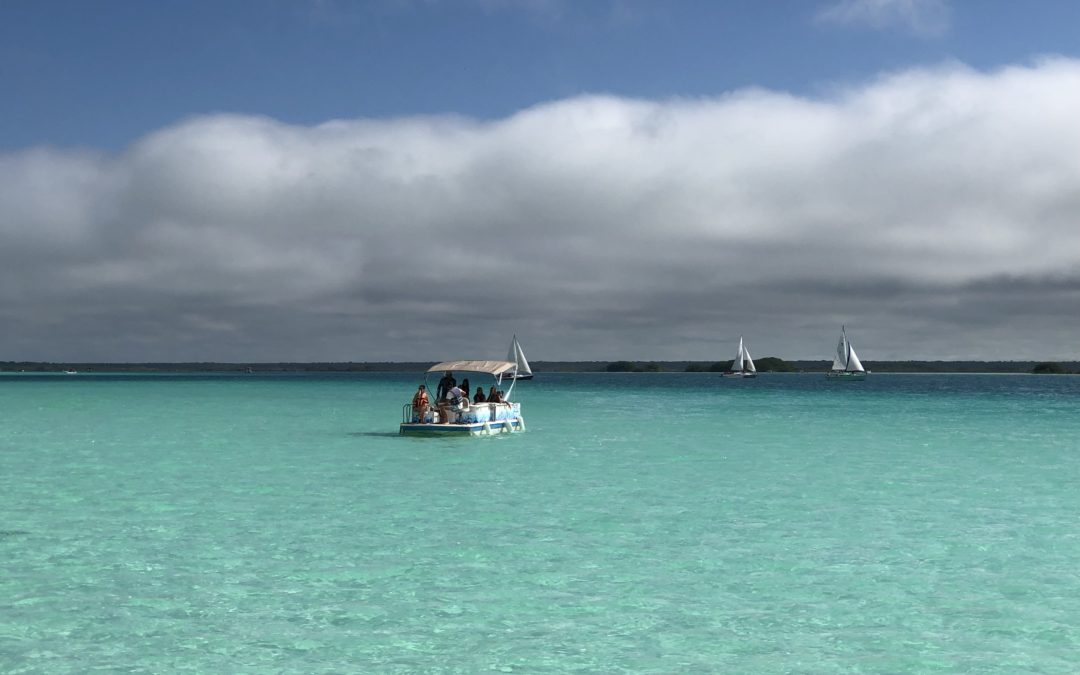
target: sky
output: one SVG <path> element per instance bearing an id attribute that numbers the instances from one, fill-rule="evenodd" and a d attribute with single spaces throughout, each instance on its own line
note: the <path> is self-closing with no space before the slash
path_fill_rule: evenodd
<path id="1" fill-rule="evenodd" d="M 418 361 L 501 357 L 516 332 L 531 360 L 727 360 L 743 335 L 754 356 L 830 360 L 842 324 L 864 361 L 906 359 L 1080 360 L 1080 82 L 1080 3 L 1062 1 L 850 0 L 701 1 L 615 0 L 159 0 L 0 0 L 0 361 Z"/>

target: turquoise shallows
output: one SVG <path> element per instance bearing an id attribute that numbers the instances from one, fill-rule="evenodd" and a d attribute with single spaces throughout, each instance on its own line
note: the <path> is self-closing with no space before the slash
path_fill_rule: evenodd
<path id="1" fill-rule="evenodd" d="M 542 374 L 515 387 L 529 432 L 485 438 L 433 439 L 398 436 L 399 416 L 423 375 L 283 376 L 0 376 L 0 672 L 457 673 L 1077 673 L 1080 659 L 1080 376 L 879 375 L 840 387 L 818 373 L 726 380 L 715 374 Z"/>

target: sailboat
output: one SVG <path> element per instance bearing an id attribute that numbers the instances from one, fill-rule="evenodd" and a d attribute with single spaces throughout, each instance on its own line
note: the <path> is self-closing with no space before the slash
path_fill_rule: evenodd
<path id="1" fill-rule="evenodd" d="M 722 375 L 723 377 L 750 378 L 756 377 L 757 373 L 756 368 L 748 350 L 744 344 L 742 336 L 740 337 L 737 354 L 732 364 L 731 370 L 725 371 Z"/>
<path id="2" fill-rule="evenodd" d="M 519 342 L 515 334 L 510 345 L 507 358 L 507 361 L 517 363 L 517 368 L 516 375 L 511 374 L 503 375 L 504 379 L 510 377 L 519 380 L 532 380 L 533 374 Z"/>
<path id="3" fill-rule="evenodd" d="M 868 375 L 846 335 L 846 327 L 842 327 L 842 333 L 837 346 L 837 352 L 830 371 L 826 373 L 827 377 L 851 380 L 863 380 Z"/>

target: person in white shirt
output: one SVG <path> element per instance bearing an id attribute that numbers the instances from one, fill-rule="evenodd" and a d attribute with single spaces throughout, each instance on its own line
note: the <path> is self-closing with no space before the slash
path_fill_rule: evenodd
<path id="1" fill-rule="evenodd" d="M 467 409 L 469 405 L 468 395 L 459 387 L 455 385 L 446 392 L 445 398 L 439 401 L 440 423 L 450 423 L 450 412 L 458 413 Z"/>

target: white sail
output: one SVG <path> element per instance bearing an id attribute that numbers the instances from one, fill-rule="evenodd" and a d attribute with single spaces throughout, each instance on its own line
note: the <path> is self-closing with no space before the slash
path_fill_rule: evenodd
<path id="1" fill-rule="evenodd" d="M 848 342 L 848 357 L 846 370 L 854 372 L 864 372 L 864 368 L 859 359 L 853 347 Z"/>
<path id="2" fill-rule="evenodd" d="M 862 373 L 866 371 L 846 335 L 846 327 L 842 327 L 842 333 L 837 346 L 837 354 L 833 361 L 832 368 L 833 371 L 842 371 L 858 373 Z"/>
<path id="3" fill-rule="evenodd" d="M 750 372 L 756 372 L 756 367 L 753 361 L 749 352 L 748 348 L 743 347 L 742 351 L 744 356 L 744 370 Z"/>
<path id="4" fill-rule="evenodd" d="M 744 349 L 742 336 L 740 337 L 737 354 L 732 364 L 731 369 L 732 372 L 741 372 L 744 367 Z"/>
<path id="5" fill-rule="evenodd" d="M 518 342 L 515 334 L 509 347 L 506 361 L 517 363 L 517 354 Z"/>
<path id="6" fill-rule="evenodd" d="M 831 369 L 835 371 L 841 371 L 846 369 L 847 355 L 846 333 L 843 333 L 838 343 L 835 357 Z"/>
<path id="7" fill-rule="evenodd" d="M 518 375 L 529 375 L 533 374 L 515 334 L 509 349 L 507 360 L 517 363 L 518 369 Z"/>

